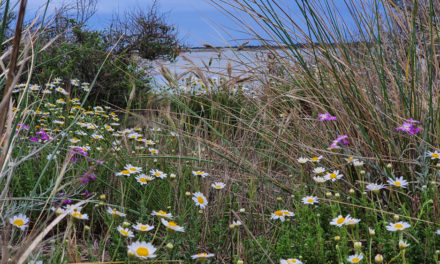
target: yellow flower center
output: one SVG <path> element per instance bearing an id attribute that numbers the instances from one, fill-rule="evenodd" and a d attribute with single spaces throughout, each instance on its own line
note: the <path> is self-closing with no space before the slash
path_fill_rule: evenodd
<path id="1" fill-rule="evenodd" d="M 352 259 L 352 263 L 359 263 L 360 259 L 356 257 Z"/>
<path id="2" fill-rule="evenodd" d="M 146 230 L 148 227 L 149 226 L 140 225 L 140 229 L 142 230 Z"/>
<path id="3" fill-rule="evenodd" d="M 129 168 L 130 171 L 137 171 L 137 169 L 135 168 Z"/>
<path id="4" fill-rule="evenodd" d="M 126 230 L 122 229 L 120 231 L 123 235 L 128 236 L 129 234 Z"/>
<path id="5" fill-rule="evenodd" d="M 345 220 L 345 218 L 343 217 L 339 218 L 338 218 L 336 222 L 338 223 L 336 224 L 342 224 Z"/>
<path id="6" fill-rule="evenodd" d="M 434 154 L 433 152 L 432 157 L 437 158 L 439 158 L 440 156 L 439 154 L 435 153 Z"/>
<path id="7" fill-rule="evenodd" d="M 136 251 L 136 253 L 139 257 L 140 256 L 144 257 L 149 256 L 149 250 L 147 248 L 143 247 L 139 247 Z"/>
<path id="8" fill-rule="evenodd" d="M 337 174 L 333 173 L 331 173 L 329 177 L 332 179 L 333 179 L 337 178 Z"/>
<path id="9" fill-rule="evenodd" d="M 139 178 L 140 181 L 144 183 L 147 182 L 146 178 Z"/>
<path id="10" fill-rule="evenodd" d="M 13 224 L 19 227 L 23 226 L 24 225 L 24 221 L 21 219 L 18 219 L 14 220 Z"/>
<path id="11" fill-rule="evenodd" d="M 171 221 L 167 223 L 169 224 L 168 225 L 172 227 L 177 227 L 178 226 L 175 222 Z"/>
<path id="12" fill-rule="evenodd" d="M 203 204 L 205 201 L 203 197 L 199 196 L 198 195 L 197 200 L 200 204 Z"/>
<path id="13" fill-rule="evenodd" d="M 222 185 L 216 185 L 216 188 L 222 188 Z"/>
<path id="14" fill-rule="evenodd" d="M 78 212 L 74 212 L 72 215 L 73 217 L 78 218 L 82 218 L 82 214 Z"/>
<path id="15" fill-rule="evenodd" d="M 168 213 L 166 212 L 161 210 L 157 213 L 161 215 L 165 215 Z"/>
<path id="16" fill-rule="evenodd" d="M 274 214 L 278 216 L 283 216 L 283 211 L 279 210 L 277 211 L 275 211 Z"/>
<path id="17" fill-rule="evenodd" d="M 312 198 L 310 198 L 306 200 L 308 201 L 306 202 L 310 203 L 314 202 L 314 199 Z"/>
<path id="18" fill-rule="evenodd" d="M 402 185 L 401 182 L 397 181 L 396 181 L 393 183 L 397 186 L 401 186 Z"/>
<path id="19" fill-rule="evenodd" d="M 348 162 L 352 162 L 354 159 L 351 157 L 347 159 Z"/>
<path id="20" fill-rule="evenodd" d="M 128 170 L 124 170 L 123 169 L 122 174 L 130 174 L 130 171 Z"/>
<path id="21" fill-rule="evenodd" d="M 395 224 L 394 227 L 398 229 L 404 228 L 403 227 L 403 225 L 401 224 Z"/>
<path id="22" fill-rule="evenodd" d="M 155 172 L 155 176 L 158 176 L 156 177 L 161 176 L 161 173 L 159 172 Z"/>
<path id="23" fill-rule="evenodd" d="M 311 161 L 318 161 L 320 159 L 318 157 L 315 157 L 311 158 Z"/>
<path id="24" fill-rule="evenodd" d="M 286 261 L 290 264 L 293 264 L 298 262 L 294 259 L 289 259 Z"/>
<path id="25" fill-rule="evenodd" d="M 199 253 L 196 255 L 201 256 L 207 256 L 207 253 Z"/>
<path id="26" fill-rule="evenodd" d="M 203 174 L 203 172 L 201 171 L 196 171 L 196 174 L 199 175 Z"/>

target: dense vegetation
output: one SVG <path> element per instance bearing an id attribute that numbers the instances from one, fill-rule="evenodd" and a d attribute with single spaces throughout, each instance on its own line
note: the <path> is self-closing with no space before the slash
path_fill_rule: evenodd
<path id="1" fill-rule="evenodd" d="M 48 40 L 43 33 L 33 35 L 33 39 L 24 38 L 16 72 L 27 82 L 14 84 L 1 138 L 0 173 L 0 238 L 3 262 L 22 263 L 33 260 L 55 263 L 88 261 L 116 263 L 158 260 L 168 263 L 208 262 L 217 263 L 440 263 L 440 228 L 438 223 L 440 154 L 439 149 L 439 69 L 438 64 L 439 10 L 433 1 L 374 1 L 375 5 L 358 1 L 345 1 L 356 31 L 343 21 L 330 1 L 293 1 L 305 25 L 291 22 L 300 20 L 281 11 L 281 1 L 230 0 L 212 2 L 227 12 L 243 12 L 258 23 L 241 20 L 246 16 L 230 16 L 250 34 L 265 31 L 272 39 L 255 36 L 268 46 L 271 60 L 241 75 L 213 76 L 207 63 L 207 69 L 194 68 L 188 75 L 177 77 L 164 70 L 164 87 L 142 92 L 142 96 L 133 96 L 133 90 L 120 91 L 143 109 L 133 107 L 122 110 L 110 104 L 97 104 L 92 94 L 103 82 L 111 80 L 117 84 L 133 80 L 130 72 L 123 78 L 113 80 L 102 72 L 112 61 L 112 51 L 104 45 L 100 35 L 90 31 L 72 31 L 74 41 L 85 40 L 86 46 L 73 51 L 65 66 L 45 72 L 28 66 L 34 56 L 49 63 L 44 51 L 33 54 L 27 52 L 32 43 L 40 39 L 42 47 Z M 82 65 L 74 56 L 85 55 L 90 43 L 103 57 L 90 57 L 96 75 L 83 75 L 92 65 Z M 7 93 L 0 104 L 0 109 L 9 98 Z M 30 70 L 20 72 L 21 65 L 26 65 Z M 63 77 L 63 67 L 71 67 Z"/>

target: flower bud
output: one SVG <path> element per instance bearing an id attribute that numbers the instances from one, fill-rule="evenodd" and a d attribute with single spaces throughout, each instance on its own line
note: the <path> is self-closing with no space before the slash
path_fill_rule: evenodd
<path id="1" fill-rule="evenodd" d="M 390 163 L 389 163 L 385 166 L 390 169 L 391 167 L 392 169 L 392 164 Z"/>
<path id="2" fill-rule="evenodd" d="M 170 178 L 174 179 L 175 177 L 176 179 L 176 174 L 172 173 L 170 174 Z"/>
<path id="3" fill-rule="evenodd" d="M 105 194 L 101 194 L 100 197 L 101 201 L 102 200 L 106 199 L 106 195 Z"/>
<path id="4" fill-rule="evenodd" d="M 340 241 L 341 237 L 339 236 L 335 236 L 334 239 L 336 241 Z"/>
<path id="5" fill-rule="evenodd" d="M 349 191 L 350 194 L 354 194 L 355 192 L 355 190 L 351 188 Z"/>
<path id="6" fill-rule="evenodd" d="M 191 194 L 188 190 L 185 194 L 187 196 L 191 196 Z"/>
<path id="7" fill-rule="evenodd" d="M 124 227 L 129 227 L 130 225 L 130 223 L 126 221 L 124 221 L 123 224 Z"/>
<path id="8" fill-rule="evenodd" d="M 393 218 L 395 221 L 399 221 L 400 218 L 398 214 L 397 216 L 396 213 L 393 217 Z"/>
<path id="9" fill-rule="evenodd" d="M 90 226 L 86 225 L 85 224 L 84 228 L 86 231 L 90 230 Z"/>
<path id="10" fill-rule="evenodd" d="M 366 171 L 365 170 L 361 170 L 360 173 L 362 175 L 366 174 Z"/>
<path id="11" fill-rule="evenodd" d="M 240 213 L 244 213 L 245 212 L 245 208 L 240 208 L 239 211 Z"/>
<path id="12" fill-rule="evenodd" d="M 244 261 L 243 260 L 239 260 L 238 259 L 237 264 L 244 264 Z"/>
<path id="13" fill-rule="evenodd" d="M 369 229 L 369 234 L 370 236 L 374 236 L 375 234 L 375 230 L 370 228 Z"/>
<path id="14" fill-rule="evenodd" d="M 204 211 L 201 209 L 199 211 L 200 214 L 203 214 Z"/>
<path id="15" fill-rule="evenodd" d="M 332 195 L 332 193 L 330 192 L 326 192 L 325 196 L 326 194 L 326 197 L 331 197 Z"/>
<path id="16" fill-rule="evenodd" d="M 280 197 L 275 198 L 278 200 L 276 201 L 282 201 L 282 198 Z"/>
<path id="17" fill-rule="evenodd" d="M 167 243 L 166 246 L 167 249 L 173 249 L 174 245 L 171 243 Z"/>
<path id="18" fill-rule="evenodd" d="M 362 243 L 358 241 L 354 242 L 354 248 L 357 249 L 361 248 L 362 247 Z"/>
<path id="19" fill-rule="evenodd" d="M 339 193 L 335 193 L 335 198 L 340 198 L 340 194 Z"/>
<path id="20" fill-rule="evenodd" d="M 375 263 L 383 263 L 383 256 L 381 254 L 377 254 L 374 259 L 375 261 Z"/>

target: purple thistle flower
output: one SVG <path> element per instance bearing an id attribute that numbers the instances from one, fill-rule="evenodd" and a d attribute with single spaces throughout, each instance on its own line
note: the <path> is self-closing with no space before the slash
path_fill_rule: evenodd
<path id="1" fill-rule="evenodd" d="M 325 114 L 319 114 L 318 116 L 320 119 L 320 121 L 330 121 L 337 120 L 337 117 L 336 116 L 332 116 L 328 113 L 323 113 Z"/>
<path id="2" fill-rule="evenodd" d="M 39 139 L 36 137 L 31 137 L 29 140 L 33 142 L 38 142 Z"/>

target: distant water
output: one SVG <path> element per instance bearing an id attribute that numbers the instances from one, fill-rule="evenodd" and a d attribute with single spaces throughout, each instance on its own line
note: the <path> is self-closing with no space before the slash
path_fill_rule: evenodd
<path id="1" fill-rule="evenodd" d="M 174 74 L 179 75 L 183 73 L 189 72 L 195 68 L 199 68 L 206 76 L 227 77 L 229 68 L 232 76 L 242 78 L 248 76 L 250 72 L 260 71 L 267 67 L 268 69 L 273 66 L 273 62 L 270 58 L 270 53 L 268 50 L 260 49 L 242 50 L 238 51 L 233 49 L 221 49 L 217 50 L 211 49 L 207 50 L 203 49 L 194 49 L 187 52 L 181 53 L 174 62 L 156 61 L 152 63 L 153 69 L 154 69 L 153 74 L 160 83 L 161 78 L 160 73 L 160 67 L 166 67 Z"/>

